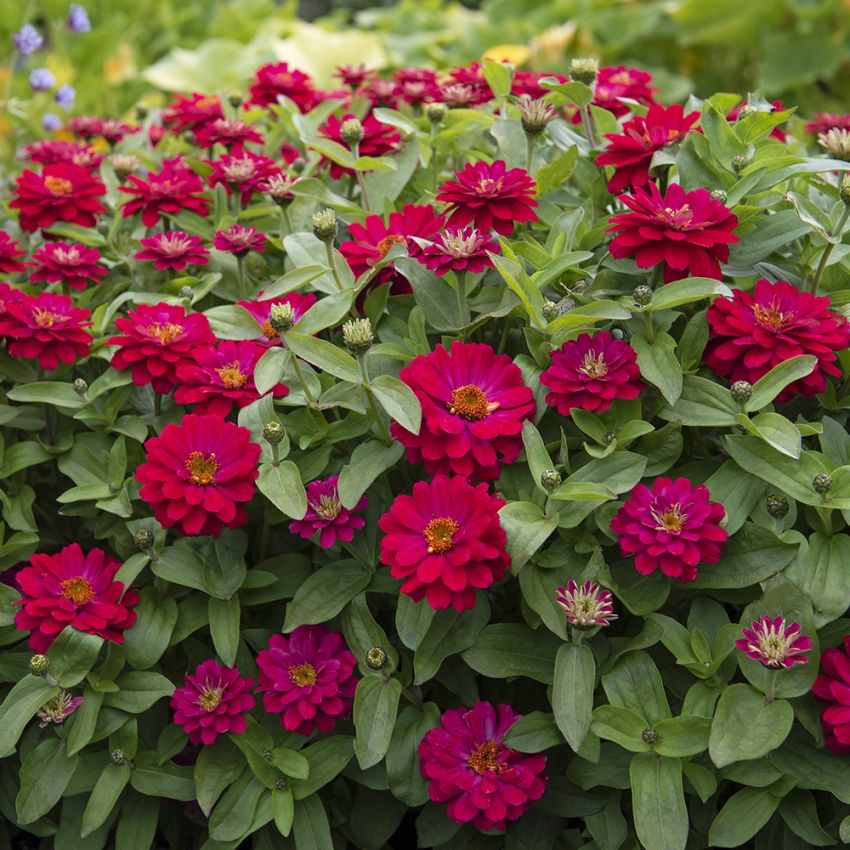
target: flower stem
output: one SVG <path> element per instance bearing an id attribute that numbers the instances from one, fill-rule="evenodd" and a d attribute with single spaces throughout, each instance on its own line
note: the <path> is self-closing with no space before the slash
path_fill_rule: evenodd
<path id="1" fill-rule="evenodd" d="M 581 119 L 584 126 L 587 139 L 591 148 L 595 148 L 597 143 L 596 141 L 592 118 L 589 110 L 587 106 L 585 106 L 580 108 Z"/>
<path id="2" fill-rule="evenodd" d="M 573 645 L 577 648 L 581 646 L 583 638 L 583 634 L 581 630 L 575 628 L 571 628 L 570 632 L 571 636 L 571 641 Z"/>
<path id="3" fill-rule="evenodd" d="M 326 253 L 328 264 L 333 276 L 335 282 L 339 290 L 341 291 L 345 289 L 338 272 L 331 242 L 327 241 L 323 244 L 325 244 Z"/>
<path id="4" fill-rule="evenodd" d="M 778 671 L 774 669 L 769 671 L 767 681 L 765 697 L 765 704 L 771 703 L 775 700 L 776 680 Z"/>
<path id="5" fill-rule="evenodd" d="M 357 358 L 363 380 L 363 386 L 366 392 L 371 412 L 380 432 L 382 440 L 388 445 L 392 445 L 392 439 L 386 424 L 379 412 L 369 380 L 368 370 L 364 355 Z"/>
<path id="6" fill-rule="evenodd" d="M 834 248 L 836 243 L 832 242 L 828 242 L 823 251 L 812 282 L 811 289 L 811 293 L 816 294 L 828 260 Z M 834 232 L 829 235 L 840 237 L 850 214 L 850 206 L 845 205 L 842 213 Z"/>
<path id="7" fill-rule="evenodd" d="M 283 215 L 286 225 L 288 235 L 293 232 L 293 226 L 288 206 L 283 209 Z"/>
<path id="8" fill-rule="evenodd" d="M 457 272 L 456 276 L 457 286 L 457 302 L 461 326 L 464 327 L 468 325 L 470 321 L 470 315 L 466 297 L 466 276 L 465 272 Z"/>
<path id="9" fill-rule="evenodd" d="M 361 197 L 361 204 L 363 208 L 369 210 L 370 208 L 365 180 L 363 172 L 359 169 L 355 169 L 357 183 L 360 189 Z M 356 161 L 359 157 L 359 143 L 352 145 L 352 153 Z"/>
<path id="10" fill-rule="evenodd" d="M 295 374 L 298 381 L 310 406 L 315 407 L 316 404 L 315 399 L 309 388 L 302 370 L 297 356 L 292 352 L 292 361 Z M 284 341 L 285 343 L 285 334 L 282 334 Z"/>
<path id="11" fill-rule="evenodd" d="M 655 339 L 655 331 L 651 316 L 651 314 L 647 312 L 643 312 L 642 314 L 646 330 L 646 337 L 648 342 L 652 343 Z"/>
<path id="12" fill-rule="evenodd" d="M 535 139 L 535 135 L 532 133 L 526 133 L 526 147 L 527 151 L 526 164 L 526 170 L 530 175 L 532 172 L 532 167 Z"/>
<path id="13" fill-rule="evenodd" d="M 498 354 L 504 353 L 511 328 L 511 322 L 510 317 L 505 317 L 497 351 Z"/>
<path id="14" fill-rule="evenodd" d="M 245 272 L 245 260 L 244 256 L 237 256 L 236 259 L 237 264 L 238 286 L 239 293 L 241 297 L 247 299 L 249 296 Z"/>

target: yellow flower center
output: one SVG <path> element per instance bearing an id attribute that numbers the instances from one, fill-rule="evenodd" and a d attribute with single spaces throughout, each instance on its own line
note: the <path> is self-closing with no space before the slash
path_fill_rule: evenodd
<path id="1" fill-rule="evenodd" d="M 780 309 L 780 305 L 775 298 L 769 305 L 754 304 L 752 308 L 756 321 L 761 327 L 777 332 L 785 328 L 795 317 L 795 311 L 784 312 Z"/>
<path id="2" fill-rule="evenodd" d="M 680 504 L 676 503 L 671 505 L 664 511 L 659 513 L 653 509 L 651 513 L 657 524 L 655 528 L 660 531 L 665 531 L 669 533 L 676 534 L 680 533 L 685 525 L 688 519 L 687 515 L 683 513 Z"/>
<path id="3" fill-rule="evenodd" d="M 497 760 L 502 748 L 500 743 L 492 739 L 488 739 L 483 744 L 479 745 L 469 757 L 467 761 L 468 767 L 480 775 L 490 771 L 498 774 L 502 772 L 504 764 Z"/>
<path id="4" fill-rule="evenodd" d="M 430 554 L 447 552 L 453 548 L 453 536 L 459 529 L 459 525 L 453 518 L 447 517 L 441 517 L 430 520 L 423 531 L 423 535 L 428 543 L 428 551 Z"/>
<path id="5" fill-rule="evenodd" d="M 577 371 L 592 379 L 604 377 L 609 371 L 608 366 L 605 362 L 603 354 L 596 355 L 594 349 L 589 349 L 586 353 L 583 358 L 582 364 Z"/>
<path id="6" fill-rule="evenodd" d="M 677 230 L 686 230 L 691 224 L 693 217 L 693 213 L 688 204 L 684 204 L 681 208 L 675 209 L 668 207 L 662 210 L 657 213 L 657 218 L 669 226 Z"/>
<path id="7" fill-rule="evenodd" d="M 479 420 L 484 418 L 494 411 L 501 405 L 497 402 L 490 402 L 483 390 L 479 386 L 472 384 L 467 384 L 452 390 L 452 400 L 447 406 L 451 413 L 462 417 L 468 420 Z"/>
<path id="8" fill-rule="evenodd" d="M 73 191 L 73 186 L 72 182 L 64 178 L 52 176 L 49 176 L 44 179 L 44 186 L 55 196 L 65 196 L 70 195 Z"/>
<path id="9" fill-rule="evenodd" d="M 315 685 L 317 678 L 316 671 L 312 664 L 307 663 L 300 665 L 294 665 L 288 668 L 288 672 L 292 683 L 300 688 Z"/>
<path id="10" fill-rule="evenodd" d="M 40 328 L 50 328 L 59 323 L 68 321 L 69 317 L 65 315 L 58 314 L 43 308 L 37 307 L 32 310 L 32 315 L 36 325 Z"/>
<path id="11" fill-rule="evenodd" d="M 275 340 L 279 338 L 279 334 L 277 330 L 273 328 L 269 320 L 266 320 L 262 326 L 262 332 L 265 337 L 270 340 Z"/>
<path id="12" fill-rule="evenodd" d="M 89 602 L 95 598 L 95 593 L 89 581 L 81 576 L 65 579 L 61 583 L 62 596 L 78 605 Z"/>
<path id="13" fill-rule="evenodd" d="M 207 486 L 215 483 L 215 475 L 219 467 L 214 452 L 206 455 L 199 451 L 192 451 L 185 462 L 185 467 L 191 473 L 190 483 L 200 486 Z"/>
<path id="14" fill-rule="evenodd" d="M 241 389 L 247 383 L 247 376 L 240 370 L 238 361 L 234 361 L 226 365 L 215 369 L 226 389 L 230 390 Z"/>
<path id="15" fill-rule="evenodd" d="M 197 705 L 207 711 L 212 711 L 219 706 L 222 700 L 223 690 L 221 687 L 206 686 L 197 699 Z"/>
<path id="16" fill-rule="evenodd" d="M 395 245 L 406 245 L 406 240 L 404 236 L 396 234 L 389 234 L 377 243 L 376 248 L 380 258 L 384 258 Z"/>
<path id="17" fill-rule="evenodd" d="M 169 322 L 164 323 L 156 322 L 144 328 L 148 334 L 157 338 L 162 345 L 167 345 L 183 334 L 183 326 Z"/>

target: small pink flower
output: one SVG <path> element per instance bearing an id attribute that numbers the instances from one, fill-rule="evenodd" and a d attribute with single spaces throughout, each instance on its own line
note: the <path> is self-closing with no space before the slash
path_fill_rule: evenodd
<path id="1" fill-rule="evenodd" d="M 244 256 L 251 250 L 263 252 L 268 238 L 253 227 L 246 227 L 238 224 L 234 224 L 225 230 L 216 232 L 213 243 L 215 249 L 233 254 L 239 257 Z"/>
<path id="2" fill-rule="evenodd" d="M 471 226 L 461 228 L 450 226 L 436 236 L 432 243 L 423 245 L 422 251 L 417 257 L 418 261 L 435 272 L 436 276 L 444 276 L 448 271 L 479 273 L 494 266 L 488 253 L 500 253 L 500 245 L 487 233 L 483 233 Z"/>
<path id="3" fill-rule="evenodd" d="M 203 245 L 200 237 L 188 234 L 182 231 L 169 231 L 164 233 L 160 233 L 148 238 L 141 238 L 140 243 L 145 249 L 134 255 L 136 259 L 153 261 L 155 269 L 160 270 L 171 269 L 175 271 L 181 271 L 189 265 L 208 265 L 208 251 Z"/>
<path id="4" fill-rule="evenodd" d="M 292 520 L 289 525 L 290 531 L 306 539 L 311 538 L 316 532 L 320 532 L 319 545 L 325 549 L 331 547 L 336 541 L 351 542 L 355 531 L 365 526 L 365 519 L 354 514 L 362 512 L 367 504 L 367 498 L 362 496 L 353 509 L 344 509 L 340 502 L 337 489 L 338 476 L 332 476 L 324 480 L 312 481 L 306 488 L 308 507 L 305 517 L 301 520 Z"/>
<path id="5" fill-rule="evenodd" d="M 571 578 L 566 588 L 562 587 L 556 588 L 556 601 L 566 614 L 568 623 L 576 629 L 589 629 L 599 626 L 607 626 L 619 617 L 613 613 L 612 596 L 611 592 L 590 581 L 586 581 L 581 585 Z"/>
<path id="6" fill-rule="evenodd" d="M 813 645 L 812 640 L 809 636 L 802 634 L 799 623 L 787 624 L 783 615 L 772 618 L 766 615 L 751 623 L 751 628 L 742 628 L 743 638 L 736 641 L 736 646 L 749 657 L 768 667 L 776 668 L 781 667 L 788 668 L 796 664 L 806 664 L 810 660 L 803 653 L 811 650 Z"/>
<path id="7" fill-rule="evenodd" d="M 83 702 L 83 697 L 72 697 L 65 689 L 60 689 L 59 694 L 43 705 L 37 712 L 39 720 L 39 728 L 44 728 L 50 724 L 59 725 L 63 724 L 66 718 L 72 714 Z"/>
<path id="8" fill-rule="evenodd" d="M 99 264 L 101 256 L 96 248 L 90 248 L 80 244 L 60 242 L 52 242 L 44 245 L 33 254 L 32 261 L 27 264 L 33 268 L 30 278 L 31 282 L 65 283 L 73 290 L 84 290 L 89 283 L 103 283 L 102 279 L 107 273 L 107 269 Z"/>

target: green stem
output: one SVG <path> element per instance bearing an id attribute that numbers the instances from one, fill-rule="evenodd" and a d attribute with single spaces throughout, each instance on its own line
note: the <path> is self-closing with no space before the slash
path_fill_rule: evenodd
<path id="1" fill-rule="evenodd" d="M 647 342 L 653 343 L 655 339 L 655 331 L 650 312 L 643 312 L 642 315 L 646 331 Z"/>
<path id="2" fill-rule="evenodd" d="M 580 108 L 580 112 L 585 131 L 590 147 L 594 148 L 597 144 L 593 127 L 592 117 L 587 106 L 585 106 Z"/>
<path id="3" fill-rule="evenodd" d="M 570 632 L 571 636 L 571 641 L 574 646 L 577 647 L 581 646 L 583 638 L 583 634 L 581 630 L 575 628 L 571 628 Z"/>
<path id="4" fill-rule="evenodd" d="M 297 356 L 292 352 L 292 362 L 296 377 L 307 399 L 310 406 L 315 406 L 315 399 L 308 386 Z M 285 334 L 280 334 L 283 338 L 285 343 Z"/>
<path id="5" fill-rule="evenodd" d="M 360 189 L 361 197 L 361 204 L 363 208 L 369 210 L 370 208 L 365 180 L 363 172 L 358 169 L 355 169 L 357 183 Z M 359 158 L 359 144 L 352 145 L 352 153 L 355 158 L 355 160 Z"/>
<path id="6" fill-rule="evenodd" d="M 526 147 L 527 151 L 526 164 L 526 170 L 530 175 L 532 172 L 532 167 L 535 139 L 535 135 L 531 133 L 526 133 Z"/>
<path id="7" fill-rule="evenodd" d="M 363 380 L 363 386 L 366 392 L 371 412 L 380 432 L 382 440 L 388 445 L 392 445 L 392 439 L 386 424 L 381 416 L 374 397 L 373 391 L 369 382 L 369 376 L 365 356 L 361 356 L 357 358 Z"/>
<path id="8" fill-rule="evenodd" d="M 335 260 L 332 243 L 329 241 L 325 241 L 325 247 L 328 264 L 335 282 L 340 291 L 344 290 L 344 286 L 338 272 Z"/>
<path id="9" fill-rule="evenodd" d="M 812 283 L 811 290 L 812 294 L 816 294 L 828 260 L 835 246 L 835 242 L 829 242 L 825 247 L 816 270 Z M 840 237 L 850 214 L 850 206 L 846 205 L 845 206 L 834 233 L 829 234 L 832 236 Z"/>
<path id="10" fill-rule="evenodd" d="M 504 353 L 511 328 L 511 324 L 510 317 L 505 317 L 498 347 L 497 353 Z"/>
<path id="11" fill-rule="evenodd" d="M 245 272 L 245 260 L 244 256 L 237 255 L 236 259 L 237 265 L 238 287 L 239 293 L 242 298 L 248 299 L 251 296 L 248 290 Z"/>
<path id="12" fill-rule="evenodd" d="M 776 680 L 778 671 L 774 669 L 769 671 L 768 673 L 765 697 L 765 704 L 769 704 L 775 700 Z"/>
<path id="13" fill-rule="evenodd" d="M 461 326 L 464 327 L 470 323 L 470 315 L 466 297 L 466 273 L 461 271 L 456 273 L 457 290 L 456 294 Z"/>
<path id="14" fill-rule="evenodd" d="M 271 446 L 272 459 L 272 463 L 274 467 L 278 467 L 280 462 L 279 451 L 279 443 L 272 443 Z"/>
<path id="15" fill-rule="evenodd" d="M 288 234 L 291 234 L 293 231 L 293 227 L 288 206 L 283 208 L 283 214 Z"/>
<path id="16" fill-rule="evenodd" d="M 154 412 L 157 417 L 161 414 L 162 400 L 162 395 L 154 390 Z"/>

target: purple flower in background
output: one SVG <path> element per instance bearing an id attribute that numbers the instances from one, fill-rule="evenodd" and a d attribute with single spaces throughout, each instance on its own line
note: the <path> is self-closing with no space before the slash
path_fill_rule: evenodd
<path id="1" fill-rule="evenodd" d="M 49 132 L 53 132 L 57 130 L 61 127 L 63 122 L 61 118 L 54 113 L 45 113 L 42 119 L 42 126 L 45 131 Z"/>
<path id="2" fill-rule="evenodd" d="M 37 92 L 47 91 L 53 88 L 56 83 L 55 77 L 49 69 L 45 68 L 37 68 L 32 70 L 29 77 L 29 82 L 32 89 Z"/>
<path id="3" fill-rule="evenodd" d="M 68 14 L 67 23 L 68 29 L 75 33 L 86 33 L 91 30 L 91 26 L 89 18 L 85 9 L 82 5 L 74 3 L 70 6 Z"/>
<path id="4" fill-rule="evenodd" d="M 63 84 L 57 91 L 55 95 L 55 100 L 64 110 L 69 111 L 72 109 L 74 104 L 76 93 L 74 88 L 67 84 Z"/>
<path id="5" fill-rule="evenodd" d="M 27 23 L 22 27 L 20 31 L 13 36 L 13 43 L 17 51 L 24 56 L 29 56 L 38 50 L 43 46 L 44 40 L 35 27 L 31 24 Z"/>

